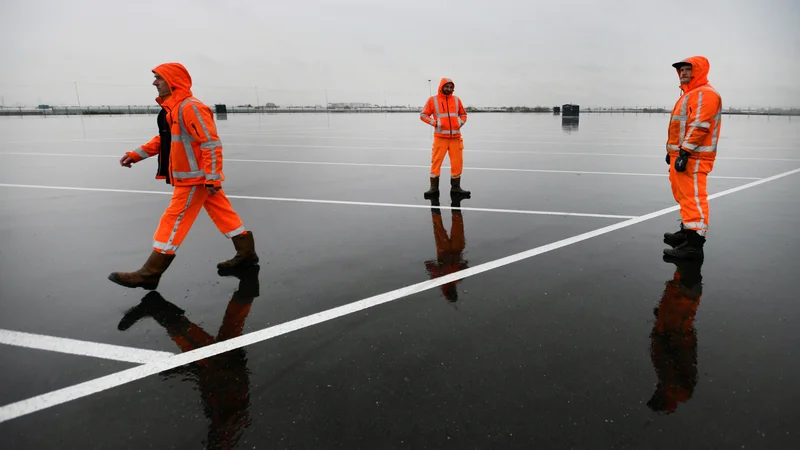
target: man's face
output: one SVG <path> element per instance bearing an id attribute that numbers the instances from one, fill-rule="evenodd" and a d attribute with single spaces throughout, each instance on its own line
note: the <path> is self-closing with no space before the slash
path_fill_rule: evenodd
<path id="1" fill-rule="evenodd" d="M 680 67 L 679 72 L 679 76 L 681 84 L 689 84 L 691 80 L 692 74 L 692 66 L 688 65 L 685 65 Z"/>
<path id="2" fill-rule="evenodd" d="M 158 93 L 161 96 L 166 95 L 170 93 L 170 89 L 166 81 L 160 76 L 156 74 L 154 82 L 152 84 L 157 87 Z"/>
<path id="3" fill-rule="evenodd" d="M 454 86 L 453 83 L 449 83 L 449 82 L 445 84 L 442 89 L 443 94 L 448 95 L 452 94 L 454 90 Z"/>

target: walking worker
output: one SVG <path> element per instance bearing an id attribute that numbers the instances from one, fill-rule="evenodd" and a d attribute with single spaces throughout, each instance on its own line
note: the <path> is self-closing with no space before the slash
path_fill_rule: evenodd
<path id="1" fill-rule="evenodd" d="M 437 95 L 430 97 L 424 107 L 420 115 L 422 121 L 434 127 L 434 135 L 430 176 L 430 189 L 424 193 L 426 199 L 439 193 L 439 180 L 441 168 L 445 155 L 449 154 L 451 165 L 451 193 L 469 197 L 471 192 L 461 188 L 460 184 L 463 167 L 463 153 L 464 145 L 461 130 L 467 119 L 467 114 L 459 98 L 454 95 L 454 82 L 449 78 L 442 78 L 440 82 Z"/>
<path id="2" fill-rule="evenodd" d="M 176 63 L 165 63 L 152 70 L 159 96 L 156 100 L 162 107 L 157 119 L 159 134 L 142 146 L 126 153 L 120 160 L 121 166 L 128 167 L 150 157 L 158 156 L 157 179 L 163 179 L 174 187 L 171 202 L 164 212 L 154 235 L 153 250 L 143 266 L 135 272 L 112 272 L 108 279 L 125 287 L 140 287 L 150 290 L 157 289 L 160 278 L 175 258 L 175 253 L 187 235 L 201 208 L 205 209 L 219 231 L 232 240 L 236 253 L 232 259 L 220 262 L 217 266 L 221 273 L 258 263 L 258 257 L 255 251 L 253 233 L 247 230 L 222 189 L 224 179 L 222 145 L 218 136 L 212 112 L 209 107 L 193 97 L 191 76 L 183 65 Z"/>
<path id="3" fill-rule="evenodd" d="M 704 56 L 694 56 L 673 64 L 679 76 L 682 94 L 674 106 L 669 123 L 666 161 L 669 166 L 669 178 L 674 198 L 679 203 L 681 219 L 680 230 L 674 233 L 665 233 L 663 241 L 674 248 L 664 250 L 665 255 L 681 258 L 704 258 L 703 249 L 709 227 L 709 215 L 707 187 L 707 177 L 714 165 L 721 125 L 721 96 L 708 81 L 709 61 Z"/>

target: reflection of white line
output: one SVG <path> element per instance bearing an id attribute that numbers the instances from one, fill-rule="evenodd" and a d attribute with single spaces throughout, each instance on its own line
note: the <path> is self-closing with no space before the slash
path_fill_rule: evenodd
<path id="1" fill-rule="evenodd" d="M 662 177 L 668 177 L 668 174 L 633 173 L 592 171 L 570 170 L 532 169 L 504 168 L 464 167 L 463 171 L 493 171 L 516 172 L 548 173 L 602 175 L 637 176 Z M 413 168 L 430 169 L 430 165 L 411 165 L 389 164 L 359 163 L 326 162 L 271 160 L 232 159 L 227 159 L 230 161 L 255 163 L 292 164 L 325 165 L 354 166 L 375 167 L 402 168 Z M 761 179 L 757 177 L 747 177 L 715 176 L 709 175 L 709 178 L 725 179 L 756 180 Z M 449 169 L 449 165 L 443 165 L 442 169 Z"/>
<path id="2" fill-rule="evenodd" d="M 265 163 L 272 164 L 324 165 L 339 166 L 370 167 L 401 168 L 409 168 L 430 169 L 429 165 L 414 165 L 392 164 L 334 162 L 307 161 L 269 160 L 225 158 L 225 162 Z M 638 176 L 653 177 L 669 177 L 666 173 L 660 174 L 592 171 L 568 170 L 534 169 L 502 168 L 464 167 L 463 171 L 494 171 L 540 173 L 577 174 L 594 175 Z M 26 152 L 0 152 L 3 155 L 28 156 L 50 156 L 73 157 L 106 158 L 119 158 L 115 155 L 78 154 Z M 758 177 L 742 177 L 709 175 L 709 178 L 720 179 L 753 180 L 758 180 Z M 449 169 L 449 165 L 443 165 L 442 169 Z"/>
<path id="3" fill-rule="evenodd" d="M 651 213 L 509 256 L 437 278 L 357 301 L 237 337 L 149 363 L 7 405 L 0 408 L 0 423 L 132 382 L 168 370 L 172 369 L 226 352 L 257 343 L 399 299 L 455 281 L 545 253 L 646 221 L 679 210 L 677 205 Z M 709 196 L 709 199 L 717 198 L 800 172 L 800 168 L 750 183 Z"/>
<path id="4" fill-rule="evenodd" d="M 609 157 L 664 158 L 664 151 L 663 146 L 643 145 L 634 145 L 640 148 L 657 148 L 659 151 L 638 154 L 622 153 L 607 153 L 585 152 L 550 151 L 502 150 L 489 150 L 466 148 L 463 153 L 536 155 L 573 156 Z M 223 143 L 224 147 L 288 148 L 335 149 L 401 152 L 422 152 L 429 153 L 432 149 L 423 147 L 396 147 L 374 146 L 322 145 L 261 143 L 238 143 L 227 141 Z M 717 160 L 773 161 L 800 162 L 800 159 L 792 158 L 733 157 L 729 156 L 718 156 Z M 524 142 L 520 144 L 550 145 L 556 147 L 565 146 L 598 147 L 592 143 L 556 142 Z M 143 140 L 118 139 L 114 138 L 102 140 L 74 140 L 74 142 L 91 143 L 116 143 L 141 144 Z M 755 147 L 751 146 L 737 147 L 726 146 L 726 150 L 793 150 L 793 147 Z M 51 143 L 56 144 L 66 142 L 62 141 L 40 141 L 6 142 L 1 144 L 13 144 L 18 145 L 44 143 Z"/>
<path id="5" fill-rule="evenodd" d="M 95 143 L 141 143 L 149 141 L 153 137 L 152 135 L 139 137 L 132 135 L 127 136 L 107 137 L 90 138 L 54 139 L 28 140 L 22 140 L 0 141 L 0 145 L 6 144 L 10 145 L 25 144 L 54 144 L 66 142 Z M 224 133 L 225 136 L 259 136 L 280 137 L 286 131 L 296 132 L 299 131 L 323 131 L 328 128 L 320 127 L 321 128 L 304 129 L 300 130 L 296 129 L 286 130 L 267 130 L 266 132 L 250 133 Z"/>
<path id="6" fill-rule="evenodd" d="M 168 352 L 154 351 L 128 347 L 78 340 L 0 329 L 0 344 L 4 344 L 21 347 L 106 359 L 135 363 L 147 363 L 168 357 L 175 354 Z"/>
<path id="7" fill-rule="evenodd" d="M 516 150 L 487 150 L 471 149 L 464 149 L 464 153 L 503 154 L 530 155 L 577 156 L 602 157 L 616 157 L 657 158 L 663 160 L 665 156 L 662 149 L 656 153 L 643 153 L 639 154 L 621 153 L 572 152 L 562 151 L 538 151 Z M 302 148 L 338 149 L 401 152 L 421 152 L 430 153 L 430 148 L 388 147 L 373 147 L 351 146 L 294 144 L 270 144 L 260 143 L 256 144 L 242 143 L 225 143 L 225 147 L 231 147 Z M 800 159 L 779 158 L 743 157 L 717 156 L 717 160 L 775 161 L 800 162 Z M 754 150 L 754 147 L 742 147 L 738 149 L 747 149 Z M 788 150 L 789 148 L 780 147 L 775 149 Z M 759 146 L 758 150 L 766 149 Z"/>
<path id="8" fill-rule="evenodd" d="M 236 195 L 225 195 L 229 198 L 238 199 L 308 203 L 366 206 L 429 209 L 431 205 L 384 203 L 335 200 L 327 200 L 269 197 Z M 568 216 L 615 219 L 628 219 L 635 216 L 625 215 L 620 215 L 585 213 L 526 210 L 479 208 L 473 207 L 463 207 L 455 208 L 447 206 L 435 206 L 440 209 L 459 209 L 465 211 L 472 211 L 506 213 L 538 215 Z M 173 192 L 101 188 L 94 188 L 57 186 L 10 184 L 0 183 L 0 187 L 82 191 L 164 195 L 172 195 Z"/>
<path id="9" fill-rule="evenodd" d="M 562 140 L 545 141 L 543 140 L 494 140 L 472 139 L 468 136 L 465 136 L 465 142 L 468 146 L 474 144 L 500 144 L 533 145 L 574 146 L 597 147 L 623 147 L 656 148 L 664 152 L 664 140 L 659 144 L 650 143 L 650 141 L 641 143 L 640 142 L 626 143 L 616 141 L 608 138 L 606 142 L 599 139 L 590 141 Z M 415 137 L 399 136 L 401 137 L 383 136 L 314 136 L 302 134 L 293 135 L 291 134 L 285 134 L 275 137 L 291 139 L 293 140 L 300 139 L 307 139 L 326 140 L 330 139 L 345 140 L 382 141 L 430 142 L 430 138 L 421 136 Z M 775 149 L 784 147 L 757 147 L 760 149 Z M 725 148 L 741 148 L 743 147 L 731 146 L 726 145 Z"/>

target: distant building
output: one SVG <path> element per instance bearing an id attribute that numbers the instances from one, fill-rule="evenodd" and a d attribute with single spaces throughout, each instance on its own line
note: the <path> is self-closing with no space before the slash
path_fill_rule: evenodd
<path id="1" fill-rule="evenodd" d="M 562 115 L 568 117 L 578 117 L 580 108 L 579 105 L 569 104 L 566 104 L 562 105 Z"/>

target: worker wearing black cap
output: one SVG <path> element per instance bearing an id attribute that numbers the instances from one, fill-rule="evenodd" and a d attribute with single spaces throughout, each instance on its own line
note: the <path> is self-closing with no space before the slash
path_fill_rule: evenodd
<path id="1" fill-rule="evenodd" d="M 674 106 L 671 116 L 668 131 L 666 163 L 670 166 L 669 177 L 674 198 L 679 203 L 681 219 L 680 230 L 674 233 L 665 233 L 663 241 L 673 248 L 663 250 L 666 255 L 679 258 L 704 258 L 703 250 L 709 226 L 709 214 L 707 194 L 707 176 L 712 171 L 716 156 L 721 124 L 721 96 L 709 83 L 707 77 L 710 65 L 708 60 L 701 56 L 694 56 L 673 64 L 679 77 L 682 94 Z"/>

